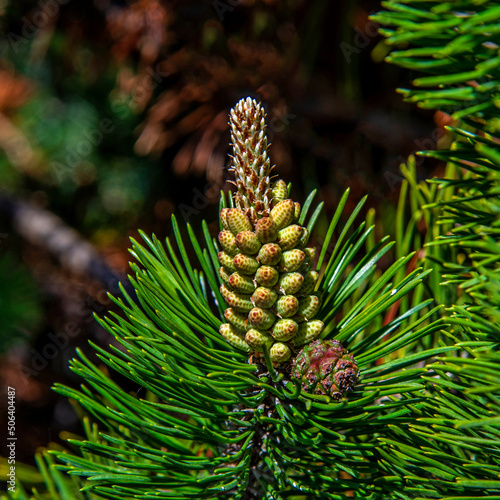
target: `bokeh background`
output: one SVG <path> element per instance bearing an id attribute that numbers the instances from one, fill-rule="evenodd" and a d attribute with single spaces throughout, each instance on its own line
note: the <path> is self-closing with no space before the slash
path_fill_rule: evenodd
<path id="1" fill-rule="evenodd" d="M 278 0 L 120 0 L 0 0 L 1 45 L 0 72 L 0 372 L 1 387 L 14 386 L 17 392 L 18 460 L 31 463 L 35 448 L 79 431 L 77 410 L 49 389 L 54 382 L 80 383 L 67 366 L 77 347 L 90 354 L 88 340 L 101 345 L 111 341 L 92 317 L 113 307 L 107 293 L 119 294 L 118 281 L 127 282 L 129 237 L 138 237 L 138 228 L 164 239 L 171 231 L 170 215 L 197 226 L 204 217 L 215 232 L 219 189 L 226 189 L 229 144 L 228 111 L 241 97 L 251 96 L 263 102 L 267 110 L 271 158 L 277 174 L 293 184 L 293 197 L 301 201 L 315 187 L 329 214 L 346 188 L 351 187 L 351 206 L 368 193 L 367 208 L 374 207 L 382 229 L 390 232 L 400 182 L 399 165 L 411 152 L 435 148 L 446 120 L 441 115 L 423 111 L 402 102 L 395 89 L 409 85 L 413 74 L 383 63 L 386 50 L 369 15 L 380 8 L 378 1 Z M 418 160 L 418 176 L 430 176 L 440 165 Z M 6 398 L 1 398 L 0 408 L 5 410 Z"/>

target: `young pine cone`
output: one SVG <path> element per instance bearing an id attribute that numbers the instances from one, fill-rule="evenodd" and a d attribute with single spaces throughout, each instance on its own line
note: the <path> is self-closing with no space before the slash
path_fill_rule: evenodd
<path id="1" fill-rule="evenodd" d="M 302 381 L 302 387 L 304 391 L 314 394 L 327 395 L 339 400 L 347 392 L 353 389 L 358 377 L 359 369 L 357 364 L 352 355 L 346 353 L 341 343 L 336 340 L 329 340 L 323 341 L 317 340 L 305 346 L 298 354 L 292 365 L 292 376 Z"/>

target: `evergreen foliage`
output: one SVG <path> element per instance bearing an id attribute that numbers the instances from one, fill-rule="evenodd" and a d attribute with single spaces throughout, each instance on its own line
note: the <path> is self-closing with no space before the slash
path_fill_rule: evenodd
<path id="1" fill-rule="evenodd" d="M 424 405 L 411 407 L 414 422 L 404 429 L 393 428 L 392 442 L 383 440 L 393 460 L 387 462 L 387 473 L 395 474 L 406 486 L 404 498 L 500 498 L 499 464 L 499 404 L 497 396 L 500 366 L 498 353 L 500 273 L 499 260 L 500 157 L 498 109 L 500 86 L 498 23 L 500 19 L 499 2 L 413 2 L 413 7 L 405 3 L 385 2 L 389 11 L 376 15 L 374 19 L 389 26 L 383 33 L 394 50 L 387 59 L 393 63 L 430 74 L 413 80 L 414 89 L 399 90 L 407 100 L 425 108 L 442 110 L 450 114 L 455 124 L 448 129 L 454 134 L 454 142 L 449 150 L 428 151 L 420 154 L 447 162 L 446 178 L 429 180 L 430 186 L 417 185 L 410 180 L 421 210 L 436 220 L 437 226 L 427 228 L 431 235 L 425 250 L 443 280 L 430 291 L 437 297 L 443 287 L 451 299 L 446 314 L 450 326 L 445 332 L 444 343 L 455 342 L 460 351 L 457 355 L 445 355 L 430 366 L 439 376 L 426 378 L 429 398 Z"/>
<path id="2" fill-rule="evenodd" d="M 323 299 L 317 318 L 325 324 L 321 339 L 340 341 L 357 362 L 361 373 L 354 390 L 340 400 L 305 392 L 299 380 L 272 363 L 266 348 L 262 358 L 251 358 L 226 342 L 219 333 L 224 311 L 216 241 L 204 221 L 199 231 L 188 224 L 184 231 L 173 217 L 173 238 L 163 243 L 142 233 L 143 242 L 133 241 L 132 283 L 138 298 L 114 299 L 123 312 L 98 319 L 117 342 L 107 350 L 93 346 L 102 363 L 144 389 L 138 395 L 125 392 L 107 373 L 80 353 L 70 366 L 84 381 L 79 390 L 56 384 L 56 391 L 75 400 L 85 411 L 86 437 L 68 439 L 68 450 L 52 450 L 38 461 L 46 487 L 32 493 L 21 487 L 8 498 L 152 498 L 383 499 L 500 499 L 499 307 L 500 303 L 499 232 L 500 152 L 498 110 L 499 75 L 498 28 L 500 5 L 496 2 L 386 2 L 374 19 L 388 26 L 382 32 L 393 50 L 388 61 L 429 74 L 413 81 L 417 89 L 400 91 L 409 102 L 451 113 L 456 121 L 452 148 L 424 153 L 447 162 L 446 177 L 417 185 L 413 159 L 403 168 L 408 180 L 403 184 L 398 212 L 396 259 L 383 273 L 376 265 L 393 247 L 386 237 L 376 243 L 371 223 L 357 221 L 364 199 L 341 225 L 349 192 L 344 193 L 318 251 L 314 269 L 321 274 L 317 289 Z M 312 232 L 322 206 L 313 207 L 314 192 L 304 202 L 299 223 Z M 221 209 L 235 206 L 233 198 L 221 197 Z M 404 206 L 408 199 L 413 213 L 406 221 Z M 416 229 L 419 221 L 427 228 L 423 238 Z"/>

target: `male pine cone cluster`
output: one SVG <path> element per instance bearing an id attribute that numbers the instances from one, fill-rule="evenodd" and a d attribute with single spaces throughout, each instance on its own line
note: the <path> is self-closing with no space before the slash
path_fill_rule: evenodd
<path id="1" fill-rule="evenodd" d="M 313 291 L 320 275 L 310 269 L 314 259 L 315 249 L 306 247 L 309 235 L 308 230 L 297 223 L 300 215 L 300 205 L 287 198 L 288 191 L 284 181 L 278 180 L 272 190 L 272 208 L 268 214 L 251 220 L 246 211 L 239 208 L 223 209 L 219 215 L 224 228 L 217 236 L 222 250 L 218 256 L 221 265 L 219 273 L 223 283 L 219 289 L 227 305 L 224 316 L 227 322 L 221 325 L 220 334 L 232 345 L 242 350 L 261 353 L 267 345 L 273 362 L 280 363 L 287 361 L 292 355 L 292 349 L 310 342 L 318 337 L 323 329 L 323 322 L 313 319 L 320 308 L 320 297 Z"/>

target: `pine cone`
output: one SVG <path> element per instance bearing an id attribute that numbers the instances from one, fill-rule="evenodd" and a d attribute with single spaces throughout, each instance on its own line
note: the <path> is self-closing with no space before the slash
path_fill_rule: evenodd
<path id="1" fill-rule="evenodd" d="M 230 113 L 231 136 L 233 148 L 232 169 L 235 173 L 237 192 L 235 198 L 237 206 L 244 209 L 253 221 L 257 220 L 258 216 L 268 215 L 272 198 L 271 183 L 269 174 L 272 169 L 268 155 L 268 145 L 265 133 L 266 126 L 265 121 L 266 114 L 263 108 L 254 100 L 249 98 L 240 100 Z"/>
<path id="2" fill-rule="evenodd" d="M 231 113 L 232 138 L 234 151 L 233 168 L 237 190 L 235 197 L 236 208 L 223 209 L 219 215 L 223 228 L 218 237 L 222 250 L 219 254 L 220 269 L 219 274 L 223 282 L 221 293 L 228 307 L 224 315 L 227 322 L 221 326 L 220 332 L 229 343 L 240 349 L 258 354 L 269 347 L 272 361 L 277 364 L 285 362 L 291 357 L 294 348 L 316 339 L 323 329 L 323 322 L 313 319 L 320 307 L 320 298 L 313 293 L 319 274 L 311 269 L 315 253 L 314 248 L 305 248 L 309 236 L 306 228 L 298 224 L 300 213 L 300 204 L 288 198 L 288 190 L 284 181 L 280 180 L 271 185 L 269 174 L 271 170 L 265 134 L 265 113 L 261 106 L 248 98 L 240 101 Z"/>
<path id="3" fill-rule="evenodd" d="M 316 340 L 305 346 L 299 353 L 292 364 L 292 376 L 302 381 L 303 390 L 312 394 L 327 395 L 339 400 L 347 392 L 352 390 L 358 378 L 359 368 L 353 356 L 347 353 L 340 342 L 336 340 L 328 340 L 324 341 Z"/>

